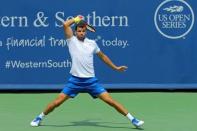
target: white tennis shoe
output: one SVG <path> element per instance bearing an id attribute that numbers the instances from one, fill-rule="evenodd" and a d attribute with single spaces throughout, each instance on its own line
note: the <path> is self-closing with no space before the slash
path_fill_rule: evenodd
<path id="1" fill-rule="evenodd" d="M 132 124 L 137 128 L 141 127 L 144 123 L 144 121 L 136 119 L 135 117 L 132 121 Z"/>
<path id="2" fill-rule="evenodd" d="M 36 127 L 39 126 L 42 120 L 40 117 L 36 117 L 30 124 L 32 127 Z"/>

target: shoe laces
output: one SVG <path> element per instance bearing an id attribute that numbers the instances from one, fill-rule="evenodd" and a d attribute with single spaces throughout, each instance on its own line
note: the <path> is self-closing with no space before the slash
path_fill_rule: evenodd
<path id="1" fill-rule="evenodd" d="M 36 117 L 34 120 L 34 122 L 40 121 L 42 119 L 40 117 Z"/>

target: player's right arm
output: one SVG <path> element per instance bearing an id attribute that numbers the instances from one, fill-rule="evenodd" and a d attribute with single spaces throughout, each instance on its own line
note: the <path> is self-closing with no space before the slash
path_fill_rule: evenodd
<path id="1" fill-rule="evenodd" d="M 64 27 L 65 35 L 67 39 L 71 38 L 73 36 L 73 32 L 70 26 L 75 23 L 77 24 L 78 23 L 83 19 L 83 16 L 79 15 L 77 17 L 70 19 L 64 22 L 63 26 L 64 24 Z"/>
<path id="2" fill-rule="evenodd" d="M 73 32 L 70 26 L 74 23 L 74 19 L 70 19 L 66 21 L 65 21 L 63 25 L 64 25 L 64 29 L 65 35 L 67 39 L 71 38 L 73 36 Z"/>

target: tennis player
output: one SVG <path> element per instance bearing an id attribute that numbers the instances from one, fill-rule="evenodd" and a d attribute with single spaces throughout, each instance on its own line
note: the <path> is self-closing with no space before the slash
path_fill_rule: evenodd
<path id="1" fill-rule="evenodd" d="M 115 70 L 118 71 L 122 72 L 126 70 L 128 68 L 125 66 L 116 66 L 99 48 L 94 40 L 91 40 L 86 37 L 86 33 L 87 29 L 85 23 L 80 21 L 84 18 L 82 16 L 78 16 L 76 17 L 68 20 L 64 22 L 64 26 L 65 34 L 67 38 L 69 52 L 72 60 L 72 66 L 70 72 L 71 76 L 68 81 L 68 83 L 67 83 L 62 91 L 55 100 L 48 104 L 48 105 L 43 112 L 34 119 L 30 124 L 32 126 L 39 126 L 44 117 L 54 110 L 56 108 L 62 104 L 62 103 L 70 98 L 74 98 L 78 93 L 82 92 L 86 92 L 90 94 L 93 98 L 99 98 L 114 108 L 120 113 L 128 118 L 132 124 L 136 127 L 141 127 L 144 123 L 144 121 L 139 120 L 132 115 L 119 103 L 113 99 L 110 95 L 105 89 L 105 88 L 98 83 L 98 79 L 95 76 L 93 62 L 93 55 L 95 54 L 110 67 Z M 74 35 L 70 26 L 75 23 L 75 25 L 76 23 Z"/>

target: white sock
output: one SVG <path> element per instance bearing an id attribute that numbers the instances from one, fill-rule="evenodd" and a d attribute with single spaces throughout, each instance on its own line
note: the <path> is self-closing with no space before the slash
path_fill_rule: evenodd
<path id="1" fill-rule="evenodd" d="M 42 119 L 43 119 L 45 115 L 43 112 L 38 116 Z"/>
<path id="2" fill-rule="evenodd" d="M 129 112 L 126 116 L 131 122 L 134 118 Z"/>

